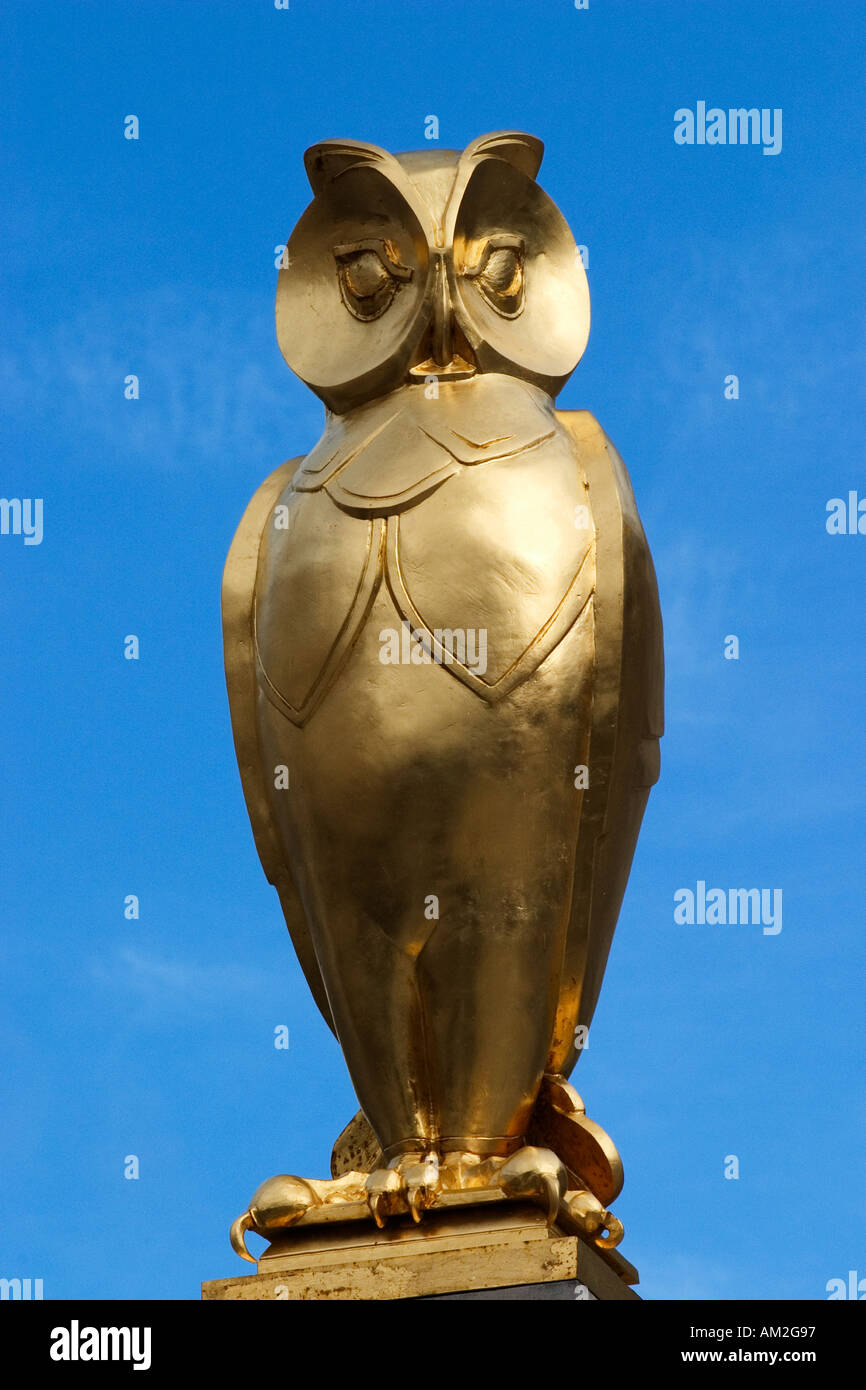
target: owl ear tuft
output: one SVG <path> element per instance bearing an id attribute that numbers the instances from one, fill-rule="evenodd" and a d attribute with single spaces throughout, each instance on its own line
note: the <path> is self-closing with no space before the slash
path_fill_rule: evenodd
<path id="1" fill-rule="evenodd" d="M 478 159 L 492 157 L 501 159 L 529 177 L 535 179 L 543 159 L 544 147 L 543 142 L 536 137 L 520 131 L 499 131 L 480 136 L 467 146 L 463 158 Z"/>
<path id="2" fill-rule="evenodd" d="M 309 182 L 315 194 L 321 193 L 325 186 L 352 167 L 393 161 L 393 157 L 380 147 L 363 142 L 346 139 L 334 139 L 320 142 L 310 147 L 304 154 L 304 163 Z"/>

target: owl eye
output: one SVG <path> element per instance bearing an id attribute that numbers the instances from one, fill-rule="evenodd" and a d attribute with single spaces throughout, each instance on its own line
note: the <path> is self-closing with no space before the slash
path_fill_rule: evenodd
<path id="1" fill-rule="evenodd" d="M 344 303 L 351 314 L 362 321 L 371 321 L 381 316 L 389 307 L 402 284 L 412 279 L 413 270 L 401 264 L 398 249 L 391 241 L 368 240 L 335 247 L 334 252 L 341 295 Z"/>
<path id="2" fill-rule="evenodd" d="M 503 234 L 493 237 L 486 243 L 477 262 L 463 272 L 473 282 L 490 306 L 503 317 L 516 317 L 522 311 L 524 303 L 524 270 L 525 248 L 521 238 Z"/>

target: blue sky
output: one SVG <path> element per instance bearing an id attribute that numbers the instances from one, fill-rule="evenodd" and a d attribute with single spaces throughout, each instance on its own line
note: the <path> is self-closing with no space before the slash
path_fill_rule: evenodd
<path id="1" fill-rule="evenodd" d="M 0 534 L 3 786 L 0 1276 L 43 1277 L 46 1297 L 198 1297 L 200 1280 L 245 1272 L 227 1244 L 228 1225 L 263 1178 L 280 1171 L 325 1175 L 332 1141 L 356 1108 L 341 1054 L 311 1002 L 252 842 L 236 769 L 222 674 L 219 587 L 225 553 L 246 502 L 266 473 L 317 441 L 322 407 L 286 369 L 273 336 L 274 255 L 309 200 L 301 154 L 316 139 L 348 135 L 398 150 L 424 147 L 424 117 L 437 114 L 443 147 L 507 126 L 538 134 L 548 147 L 539 177 L 588 251 L 593 324 L 588 350 L 559 404 L 594 412 L 627 461 L 655 559 L 666 628 L 668 733 L 589 1045 L 572 1079 L 625 1158 L 624 1252 L 641 1270 L 644 1297 L 824 1299 L 827 1280 L 866 1269 L 862 1058 L 866 535 L 828 536 L 826 502 L 866 486 L 863 458 L 863 4 L 615 0 L 416 4 L 314 0 L 109 4 L 6 1 L 0 147 L 5 198 L 2 273 L 0 496 L 44 499 L 43 543 Z M 673 893 L 701 880 L 712 886 L 782 888 L 783 930 L 675 924 Z M 782 108 L 783 148 L 676 145 L 674 111 L 707 106 Z M 140 636 L 140 661 L 122 659 L 127 633 Z M 126 374 L 140 376 L 140 400 L 123 399 Z M 127 114 L 139 115 L 140 140 L 123 139 Z M 276 1025 L 289 1026 L 289 1051 L 273 1049 Z M 129 893 L 140 895 L 140 920 L 123 918 Z M 123 1179 L 127 1154 L 139 1156 L 139 1180 Z M 739 661 L 723 658 L 727 635 L 739 636 Z M 723 1178 L 726 1155 L 739 1157 L 740 1179 Z M 739 400 L 723 395 L 728 374 L 739 376 Z"/>

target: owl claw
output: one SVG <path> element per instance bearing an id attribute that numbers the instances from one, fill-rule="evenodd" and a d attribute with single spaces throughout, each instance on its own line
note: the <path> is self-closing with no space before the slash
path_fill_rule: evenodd
<path id="1" fill-rule="evenodd" d="M 375 1169 L 367 1178 L 365 1188 L 368 1206 L 378 1228 L 384 1228 L 386 1216 L 392 1213 L 403 1186 L 399 1172 L 396 1168 Z"/>
<path id="2" fill-rule="evenodd" d="M 404 1167 L 403 1175 L 410 1214 L 415 1224 L 420 1223 L 424 1211 L 433 1205 L 440 1183 L 439 1160 L 437 1154 L 431 1153 L 419 1162 L 413 1162 Z"/>
<path id="3" fill-rule="evenodd" d="M 552 1149 L 525 1146 L 508 1158 L 495 1155 L 484 1157 L 460 1150 L 446 1152 L 441 1161 L 436 1151 L 403 1153 L 387 1167 L 380 1167 L 366 1174 L 354 1169 L 333 1180 L 306 1180 L 285 1174 L 270 1179 L 260 1186 L 245 1212 L 234 1221 L 229 1234 L 232 1247 L 245 1262 L 258 1263 L 245 1244 L 249 1230 L 271 1241 L 299 1221 L 312 1208 L 325 1204 L 356 1203 L 364 1200 L 378 1229 L 383 1229 L 389 1217 L 409 1214 L 416 1225 L 421 1222 L 424 1212 L 435 1206 L 440 1193 L 500 1190 L 508 1198 L 531 1201 L 544 1207 L 549 1225 L 559 1219 L 569 1231 L 579 1234 L 600 1249 L 614 1249 L 623 1237 L 623 1226 L 587 1189 L 568 1190 L 568 1172 Z"/>
<path id="4" fill-rule="evenodd" d="M 234 1221 L 230 1230 L 230 1242 L 234 1250 L 242 1259 L 255 1264 L 255 1260 L 246 1247 L 245 1238 L 246 1232 L 251 1229 L 253 1224 L 249 1209 Z"/>
<path id="5" fill-rule="evenodd" d="M 250 1230 L 267 1239 L 272 1239 L 281 1231 L 296 1223 L 307 1210 L 320 1204 L 321 1198 L 312 1183 L 298 1177 L 282 1174 L 269 1179 L 258 1188 L 245 1212 L 235 1220 L 230 1230 L 230 1244 L 240 1257 L 253 1263 L 257 1263 L 246 1248 L 245 1235 Z"/>
<path id="6" fill-rule="evenodd" d="M 597 1248 L 610 1250 L 616 1248 L 623 1238 L 624 1230 L 622 1222 L 603 1206 L 593 1194 L 585 1190 L 578 1190 L 567 1195 L 563 1206 L 564 1212 L 576 1231 L 583 1235 L 586 1240 Z"/>
<path id="7" fill-rule="evenodd" d="M 402 1155 L 388 1167 L 374 1170 L 366 1179 L 366 1194 L 368 1207 L 378 1227 L 383 1228 L 386 1217 L 408 1212 L 416 1224 L 420 1222 L 424 1211 L 434 1204 L 440 1184 L 438 1156 L 434 1153 L 423 1156 L 417 1152 Z"/>
<path id="8" fill-rule="evenodd" d="M 549 1225 L 555 1221 L 562 1200 L 568 1188 L 568 1175 L 564 1166 L 552 1150 L 526 1146 L 517 1151 L 504 1165 L 499 1174 L 499 1186 L 510 1197 L 525 1197 L 545 1207 Z"/>

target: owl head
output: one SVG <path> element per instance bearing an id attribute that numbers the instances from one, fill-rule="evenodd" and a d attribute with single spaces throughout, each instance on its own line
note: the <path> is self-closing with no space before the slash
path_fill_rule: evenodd
<path id="1" fill-rule="evenodd" d="M 535 180 L 544 148 L 533 136 L 511 131 L 482 135 L 461 152 L 436 149 L 394 156 L 374 145 L 346 140 L 323 141 L 307 150 L 304 164 L 315 196 L 291 235 L 277 287 L 276 322 L 279 346 L 289 367 L 335 412 L 341 414 L 406 384 L 432 378 L 457 382 L 482 372 L 518 376 L 555 396 L 581 359 L 589 333 L 589 293 L 583 265 L 565 219 Z"/>

